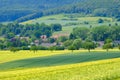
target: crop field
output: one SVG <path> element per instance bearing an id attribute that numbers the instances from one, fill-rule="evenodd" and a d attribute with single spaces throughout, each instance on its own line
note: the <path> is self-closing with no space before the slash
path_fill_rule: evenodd
<path id="1" fill-rule="evenodd" d="M 0 56 L 3 56 L 1 57 L 0 58 L 0 80 L 120 80 L 120 53 L 117 49 L 115 50 L 111 50 L 108 52 L 107 52 L 103 50 L 93 50 L 89 53 L 87 50 L 75 51 L 72 54 L 72 52 L 67 50 L 63 51 L 52 51 L 54 52 L 48 51 L 39 51 L 35 53 L 31 51 L 20 51 L 15 53 L 8 51 L 0 51 Z"/>

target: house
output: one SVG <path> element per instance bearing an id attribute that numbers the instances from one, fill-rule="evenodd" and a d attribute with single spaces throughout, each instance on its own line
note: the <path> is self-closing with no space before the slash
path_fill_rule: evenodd
<path id="1" fill-rule="evenodd" d="M 45 35 L 41 35 L 40 38 L 41 38 L 43 42 L 47 41 L 47 36 Z"/>

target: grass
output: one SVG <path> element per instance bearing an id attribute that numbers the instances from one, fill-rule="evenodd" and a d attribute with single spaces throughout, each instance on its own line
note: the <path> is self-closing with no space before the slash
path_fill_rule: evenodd
<path id="1" fill-rule="evenodd" d="M 0 71 L 2 70 L 6 70 L 11 69 L 13 70 L 17 68 L 19 69 L 20 67 L 20 69 L 29 68 L 45 67 L 55 66 L 64 65 L 73 64 L 85 62 L 100 60 L 107 59 L 118 58 L 120 57 L 120 53 L 118 52 L 107 52 L 103 53 L 101 52 L 94 52 L 90 53 L 86 52 L 81 52 L 83 53 L 79 53 L 73 54 L 74 53 L 70 54 L 72 53 L 66 54 L 62 54 L 50 56 L 42 57 L 29 58 L 25 59 L 12 61 L 1 64 L 0 65 Z"/>
<path id="2" fill-rule="evenodd" d="M 63 50 L 65 51 L 52 51 L 54 52 L 48 51 L 37 51 L 37 53 L 35 53 L 32 51 L 20 51 L 16 53 L 15 53 L 8 51 L 0 51 L 0 63 L 2 63 L 16 60 L 30 58 L 39 57 L 50 56 L 60 54 L 71 53 L 71 51 L 67 50 Z M 97 49 L 95 50 L 91 50 L 94 52 L 100 52 L 98 51 L 103 52 L 104 52 L 106 51 L 101 49 Z M 77 52 L 87 52 L 89 51 L 82 49 L 84 50 L 77 50 L 73 51 L 76 53 Z M 120 51 L 117 49 L 112 49 L 109 51 Z"/>
<path id="3" fill-rule="evenodd" d="M 38 68 L 34 68 L 19 70 L 10 71 L 6 71 L 0 72 L 0 80 L 119 80 L 120 76 L 120 68 L 119 70 L 120 62 L 120 58 L 116 59 L 111 59 L 99 61 L 83 63 L 74 64 L 61 66 L 50 67 Z"/>
<path id="4" fill-rule="evenodd" d="M 0 51 L 0 57 L 1 55 L 0 62 L 0 80 L 119 80 L 120 78 L 120 68 L 119 70 L 120 62 L 120 54 L 118 50 L 119 49 L 112 49 L 108 52 L 105 51 L 105 50 L 99 49 L 95 49 L 97 50 L 92 50 L 89 54 L 87 50 L 82 50 L 74 51 L 74 53 L 70 53 L 72 52 L 67 50 L 63 51 L 52 51 L 54 52 L 48 51 L 39 51 L 35 53 L 34 53 L 31 51 L 21 51 L 14 53 L 13 53 L 9 51 Z"/>
<path id="5" fill-rule="evenodd" d="M 28 23 L 28 24 L 32 22 L 32 23 L 36 23 L 36 22 L 40 23 L 45 22 L 43 23 L 49 24 L 49 22 L 49 21 L 53 21 L 55 22 L 50 22 L 51 23 L 57 23 L 61 21 L 65 22 L 61 24 L 64 24 L 66 22 L 82 22 L 86 21 L 91 22 L 95 22 L 99 19 L 101 18 L 102 19 L 106 21 L 108 21 L 112 22 L 112 18 L 106 17 L 87 17 L 83 16 L 85 17 L 80 16 L 80 14 L 75 15 L 77 14 L 57 14 L 59 15 L 54 15 L 46 16 L 39 18 L 31 20 L 30 20 L 22 23 L 24 24 Z"/>
<path id="6" fill-rule="evenodd" d="M 47 51 L 39 51 L 36 53 L 35 53 L 32 51 L 20 51 L 16 53 L 15 53 L 8 51 L 0 51 L 0 63 L 2 63 L 16 60 L 30 58 L 37 57 L 50 56 L 57 54 L 62 54 L 70 52 L 71 51 L 66 50 L 64 51 L 53 51 L 55 52 Z"/>

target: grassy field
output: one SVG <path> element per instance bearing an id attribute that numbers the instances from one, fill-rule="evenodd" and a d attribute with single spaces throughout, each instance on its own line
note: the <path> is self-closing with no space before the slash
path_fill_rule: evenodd
<path id="1" fill-rule="evenodd" d="M 59 23 L 63 26 L 63 30 L 59 32 L 56 32 L 52 35 L 65 34 L 70 34 L 71 33 L 73 28 L 78 27 L 90 27 L 90 26 L 94 27 L 103 25 L 107 25 L 112 24 L 110 25 L 115 25 L 116 22 L 114 22 L 116 21 L 112 18 L 106 17 L 86 17 L 88 16 L 84 17 L 86 16 L 82 16 L 79 14 L 59 14 L 57 15 L 52 15 L 39 18 L 27 21 L 22 23 L 23 24 L 29 24 L 34 23 L 32 24 L 37 23 L 44 23 L 49 25 L 52 24 Z M 104 23 L 100 24 L 98 24 L 98 20 L 101 19 L 105 20 L 104 21 Z M 117 22 L 119 25 L 120 23 L 120 22 Z M 86 24 L 87 21 L 88 24 Z"/>
<path id="2" fill-rule="evenodd" d="M 77 15 L 75 14 L 59 14 L 57 15 L 52 15 L 39 18 L 27 21 L 22 23 L 23 24 L 29 24 L 38 22 L 39 23 L 44 23 L 48 24 L 57 23 L 62 23 L 60 24 L 65 25 L 67 23 L 84 23 L 82 22 L 86 21 L 90 23 L 96 23 L 98 19 L 102 19 L 106 21 L 107 22 L 111 22 L 114 20 L 112 18 L 106 17 L 84 17 L 86 16 L 83 17 L 78 14 Z"/>
<path id="3" fill-rule="evenodd" d="M 0 80 L 120 80 L 120 68 L 119 70 L 120 62 L 120 53 L 117 49 L 115 50 L 110 50 L 110 52 L 107 52 L 103 50 L 94 50 L 90 53 L 89 53 L 85 50 L 78 51 L 74 51 L 74 53 L 70 53 L 72 52 L 67 50 L 65 51 L 52 51 L 54 52 L 48 51 L 39 51 L 35 53 L 28 51 L 22 51 L 15 53 L 13 53 L 9 51 L 0 51 Z"/>
<path id="4" fill-rule="evenodd" d="M 49 67 L 48 69 L 48 67 L 42 68 L 35 68 L 27 69 L 12 71 L 0 72 L 0 80 L 119 80 L 120 76 L 120 68 L 119 70 L 120 63 L 120 59 L 108 59 L 110 60 L 105 60 L 101 61 L 91 62 L 79 64 L 75 64 L 62 66 Z"/>
<path id="5" fill-rule="evenodd" d="M 65 51 L 57 51 L 53 52 L 49 51 L 39 51 L 36 53 L 35 53 L 32 51 L 20 51 L 16 53 L 15 53 L 8 51 L 0 51 L 0 63 L 2 63 L 16 60 L 29 58 L 38 57 L 48 56 L 60 54 L 68 53 L 71 52 L 67 50 Z M 1 58 L 1 56 L 2 56 L 2 57 Z"/>

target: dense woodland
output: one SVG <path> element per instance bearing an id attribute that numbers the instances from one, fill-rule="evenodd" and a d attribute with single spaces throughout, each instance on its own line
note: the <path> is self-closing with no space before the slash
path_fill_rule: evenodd
<path id="1" fill-rule="evenodd" d="M 117 18 L 119 21 L 120 15 L 119 17 L 120 11 L 120 1 L 118 0 L 99 0 L 101 1 L 95 0 L 64 0 L 66 1 L 62 0 L 35 0 L 37 1 L 31 0 L 27 1 L 21 0 L 0 0 L 0 8 L 1 6 L 0 13 L 0 21 L 12 21 L 16 20 L 16 21 L 20 22 L 36 18 L 47 15 L 50 15 L 62 13 L 80 13 L 81 15 L 98 16 L 108 16 Z"/>
<path id="2" fill-rule="evenodd" d="M 40 38 L 41 35 L 47 35 L 45 36 L 50 37 L 54 31 L 61 31 L 62 30 L 62 26 L 59 24 L 55 24 L 47 25 L 43 23 L 41 24 L 35 23 L 37 24 L 28 24 L 24 25 L 16 23 L 10 23 L 6 25 L 0 24 L 0 36 L 2 36 L 8 39 L 14 38 L 17 34 L 18 35 L 22 37 L 29 37 L 33 39 L 36 38 L 34 39 L 39 38 Z"/>
<path id="3" fill-rule="evenodd" d="M 6 21 L 12 21 L 17 19 L 21 17 L 24 17 L 24 15 L 26 20 L 26 17 L 31 19 L 42 16 L 44 16 L 40 14 L 42 11 L 42 14 L 44 10 L 47 10 L 53 8 L 61 7 L 61 6 L 77 2 L 82 1 L 84 0 L 26 0 L 28 1 L 22 0 L 11 0 L 13 1 L 9 0 L 0 0 L 0 20 L 1 22 Z"/>

